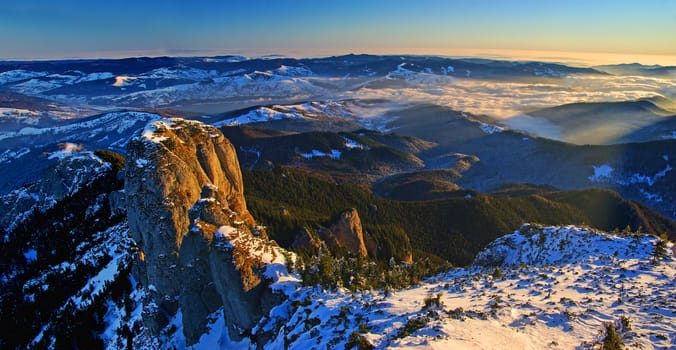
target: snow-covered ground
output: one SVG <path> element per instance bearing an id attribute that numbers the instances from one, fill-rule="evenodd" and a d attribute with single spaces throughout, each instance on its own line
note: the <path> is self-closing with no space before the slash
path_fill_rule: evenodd
<path id="1" fill-rule="evenodd" d="M 667 244 L 664 258 L 656 261 L 652 255 L 659 238 L 642 235 L 615 236 L 589 229 L 574 227 L 544 227 L 526 225 L 519 230 L 497 240 L 479 254 L 474 266 L 448 271 L 411 288 L 394 291 L 370 291 L 354 293 L 344 290 L 327 292 L 319 288 L 301 288 L 289 293 L 289 299 L 273 309 L 256 328 L 263 331 L 280 327 L 276 338 L 266 345 L 266 349 L 344 349 L 347 344 L 360 338 L 379 348 L 448 349 L 581 349 L 592 347 L 603 338 L 604 322 L 629 325 L 621 334 L 627 347 L 641 349 L 673 349 L 676 344 L 676 301 L 673 297 L 676 275 L 673 244 Z M 194 348 L 248 348 L 250 342 L 232 343 L 224 333 L 222 314 L 215 315 L 210 332 Z M 500 265 L 501 273 L 497 274 L 493 265 Z"/>
<path id="2" fill-rule="evenodd" d="M 594 174 L 588 177 L 589 181 L 596 184 L 606 184 L 624 187 L 636 187 L 646 203 L 653 205 L 670 200 L 670 193 L 655 188 L 668 184 L 667 174 L 673 170 L 668 155 L 665 154 L 661 156 L 665 163 L 665 167 L 651 175 L 642 172 L 638 172 L 616 171 L 610 164 L 604 164 L 597 166 L 593 166 Z"/>
<path id="3" fill-rule="evenodd" d="M 49 268 L 40 276 L 25 283 L 23 287 L 26 299 L 35 302 L 39 299 L 41 294 L 49 289 L 48 281 L 50 277 L 62 275 L 94 267 L 98 272 L 89 279 L 75 294 L 59 307 L 59 312 L 72 312 L 90 307 L 115 279 L 120 278 L 121 271 L 129 268 L 132 258 L 130 251 L 134 245 L 133 241 L 129 237 L 126 222 L 111 227 L 104 231 L 95 233 L 92 237 L 90 242 L 84 242 L 79 245 L 73 261 L 54 265 Z M 106 314 L 106 320 L 107 328 L 104 332 L 103 339 L 107 340 L 112 337 L 122 321 L 130 320 L 126 315 L 122 315 L 124 307 L 117 307 L 111 302 L 110 308 L 116 310 L 117 315 Z M 44 325 L 41 331 L 35 338 L 29 347 L 33 347 L 40 343 L 47 332 L 58 334 L 58 330 L 53 329 L 54 325 L 50 322 Z M 55 341 L 53 337 L 46 342 L 53 348 Z M 136 318 L 140 318 L 140 309 L 135 309 Z M 134 293 L 135 298 L 142 292 L 136 289 Z M 101 264 L 102 261 L 107 263 Z"/>
<path id="4" fill-rule="evenodd" d="M 6 194 L 0 196 L 0 227 L 9 233 L 35 212 L 44 212 L 56 205 L 58 201 L 67 196 L 73 195 L 93 181 L 103 175 L 110 170 L 110 165 L 102 160 L 91 152 L 81 150 L 81 145 L 70 143 L 59 144 L 59 150 L 48 155 L 47 159 L 53 159 L 57 161 L 52 170 L 45 172 L 39 180 L 13 190 Z M 1 153 L 0 158 L 1 164 L 5 153 Z"/>
<path id="5" fill-rule="evenodd" d="M 495 133 L 504 131 L 504 128 L 494 125 L 484 124 L 486 123 L 481 123 L 481 124 L 479 127 L 484 133 L 489 134 L 493 134 Z"/>
<path id="6" fill-rule="evenodd" d="M 305 118 L 301 115 L 296 113 L 280 111 L 272 108 L 264 107 L 260 107 L 250 111 L 240 116 L 224 120 L 213 124 L 215 127 L 226 126 L 234 126 L 253 123 L 266 122 L 275 120 L 292 119 L 300 119 Z"/>

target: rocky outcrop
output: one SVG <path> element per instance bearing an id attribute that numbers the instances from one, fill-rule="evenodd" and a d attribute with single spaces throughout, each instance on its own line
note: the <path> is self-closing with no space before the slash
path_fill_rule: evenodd
<path id="1" fill-rule="evenodd" d="M 344 250 L 364 256 L 375 256 L 377 248 L 375 242 L 368 233 L 364 231 L 361 222 L 359 215 L 356 209 L 352 208 L 341 213 L 339 218 L 330 228 L 319 228 L 318 233 L 320 238 L 327 243 L 330 248 L 335 249 Z"/>
<path id="2" fill-rule="evenodd" d="M 138 275 L 147 287 L 153 300 L 146 304 L 158 306 L 147 310 L 147 326 L 156 332 L 166 325 L 169 318 L 180 308 L 183 320 L 183 330 L 188 344 L 195 343 L 204 332 L 208 315 L 223 307 L 231 339 L 236 339 L 253 326 L 274 302 L 275 297 L 267 286 L 268 281 L 263 274 L 267 265 L 284 254 L 278 253 L 261 256 L 261 252 L 281 250 L 270 243 L 264 231 L 256 226 L 246 207 L 240 170 L 234 147 L 216 128 L 196 122 L 175 119 L 151 122 L 142 135 L 128 143 L 125 190 L 128 220 L 131 231 L 140 249 Z"/>
<path id="3" fill-rule="evenodd" d="M 312 230 L 306 228 L 301 231 L 295 238 L 291 245 L 291 248 L 296 249 L 308 249 L 313 252 L 315 252 L 320 248 L 322 241 L 320 237 Z"/>

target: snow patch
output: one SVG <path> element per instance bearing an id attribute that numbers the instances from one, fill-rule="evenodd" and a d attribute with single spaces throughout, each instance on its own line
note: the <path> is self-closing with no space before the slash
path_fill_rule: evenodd
<path id="1" fill-rule="evenodd" d="M 9 149 L 6 150 L 0 154 L 0 163 L 3 163 L 8 162 L 15 159 L 18 159 L 27 154 L 30 153 L 30 149 L 25 147 L 17 150 L 13 150 Z"/>
<path id="2" fill-rule="evenodd" d="M 29 262 L 36 261 L 37 259 L 37 250 L 33 249 L 29 249 L 23 253 L 24 256 L 28 263 Z"/>
<path id="3" fill-rule="evenodd" d="M 341 155 L 341 151 L 334 149 L 333 149 L 328 153 L 313 149 L 311 152 L 307 153 L 301 152 L 297 152 L 300 156 L 306 159 L 311 159 L 317 157 L 328 157 L 332 159 L 336 160 L 340 159 Z"/>
<path id="4" fill-rule="evenodd" d="M 147 124 L 144 128 L 142 133 L 142 137 L 147 140 L 155 143 L 159 143 L 168 139 L 166 136 L 160 136 L 161 133 L 167 130 L 172 128 L 173 124 L 170 119 L 161 119 Z"/>
<path id="5" fill-rule="evenodd" d="M 647 201 L 655 202 L 656 203 L 660 203 L 664 201 L 660 195 L 651 193 L 643 189 L 639 189 L 640 192 L 644 197 Z"/>
<path id="6" fill-rule="evenodd" d="M 360 143 L 356 142 L 356 141 L 344 136 L 343 137 L 344 141 L 345 139 L 345 146 L 349 149 L 357 149 L 364 150 L 365 148 L 365 146 Z"/>
<path id="7" fill-rule="evenodd" d="M 601 182 L 610 180 L 612 177 L 613 168 L 606 164 L 598 166 L 593 166 L 594 171 L 593 175 L 588 177 L 589 180 L 593 182 Z"/>
<path id="8" fill-rule="evenodd" d="M 143 168 L 149 164 L 149 161 L 146 159 L 140 158 L 136 160 L 135 163 L 138 168 Z"/>
<path id="9" fill-rule="evenodd" d="M 504 128 L 495 125 L 491 125 L 483 123 L 478 127 L 486 134 L 491 134 L 498 133 L 504 131 Z"/>
<path id="10" fill-rule="evenodd" d="M 304 67 L 294 67 L 283 65 L 280 66 L 280 67 L 272 71 L 273 75 L 274 74 L 285 76 L 310 76 L 314 74 L 312 71 Z"/>
<path id="11" fill-rule="evenodd" d="M 138 77 L 130 76 L 115 76 L 115 81 L 112 85 L 112 86 L 119 87 L 123 87 L 131 85 L 132 82 L 138 79 Z"/>
<path id="12" fill-rule="evenodd" d="M 8 119 L 12 119 L 25 124 L 34 125 L 38 123 L 40 119 L 41 113 L 33 110 L 24 109 L 16 108 L 10 108 L 2 107 L 0 110 L 0 118 Z"/>

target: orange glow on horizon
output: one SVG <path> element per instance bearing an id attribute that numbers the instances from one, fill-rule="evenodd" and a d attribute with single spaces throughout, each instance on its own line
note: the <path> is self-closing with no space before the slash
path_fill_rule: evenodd
<path id="1" fill-rule="evenodd" d="M 149 57 L 169 56 L 178 57 L 201 56 L 238 55 L 253 57 L 278 56 L 301 58 L 335 56 L 350 54 L 397 55 L 420 55 L 462 58 L 483 58 L 501 60 L 522 60 L 560 63 L 575 66 L 587 67 L 597 65 L 631 63 L 640 63 L 646 65 L 676 66 L 676 55 L 665 55 L 622 53 L 607 53 L 587 52 L 495 49 L 467 48 L 374 48 L 239 48 L 191 50 L 187 53 L 180 50 L 168 50 L 162 49 L 142 50 L 106 51 L 72 53 L 67 55 L 51 57 L 35 57 L 31 58 L 17 57 L 6 59 L 25 60 L 95 59 L 112 59 L 144 56 Z"/>

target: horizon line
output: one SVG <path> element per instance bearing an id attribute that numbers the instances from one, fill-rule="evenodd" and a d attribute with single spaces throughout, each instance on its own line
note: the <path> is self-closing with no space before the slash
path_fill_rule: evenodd
<path id="1" fill-rule="evenodd" d="M 339 49 L 313 48 L 231 48 L 227 49 L 170 49 L 118 50 L 83 52 L 68 54 L 60 54 L 49 56 L 24 56 L 0 58 L 0 62 L 18 61 L 23 62 L 54 61 L 85 60 L 108 60 L 134 58 L 185 57 L 183 58 L 198 57 L 241 56 L 247 59 L 274 58 L 284 58 L 307 59 L 351 55 L 370 55 L 393 56 L 399 55 L 408 56 L 424 56 L 443 57 L 460 59 L 477 58 L 512 61 L 529 61 L 559 63 L 568 65 L 573 64 L 584 67 L 589 67 L 601 65 L 630 64 L 637 63 L 645 65 L 676 66 L 676 55 L 662 54 L 641 54 L 565 51 L 509 49 L 443 48 L 385 48 L 375 49 L 369 48 Z"/>

